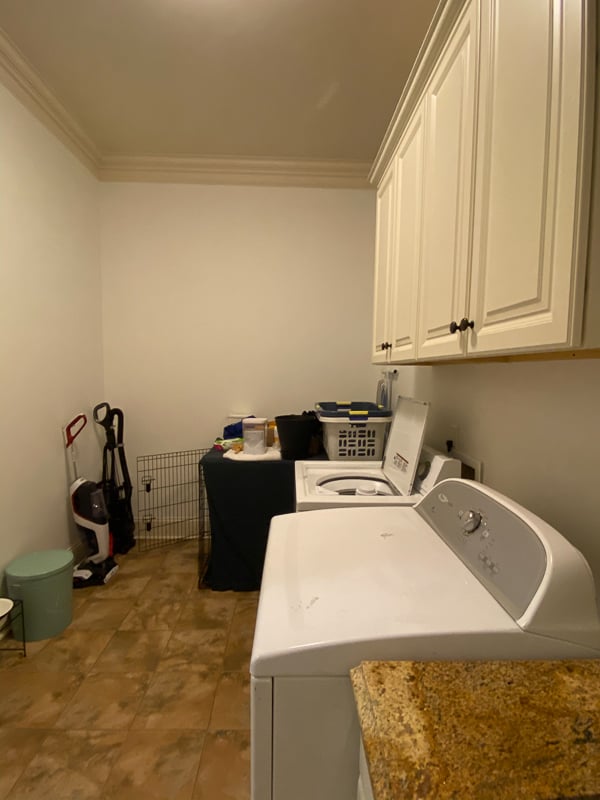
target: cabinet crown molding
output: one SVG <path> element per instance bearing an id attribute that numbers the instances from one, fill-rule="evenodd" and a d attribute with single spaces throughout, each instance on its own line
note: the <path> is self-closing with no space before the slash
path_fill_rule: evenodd
<path id="1" fill-rule="evenodd" d="M 451 31 L 467 0 L 448 0 L 439 3 L 415 62 L 396 107 L 368 176 L 371 183 L 378 185 L 399 141 L 403 131 L 406 127 L 412 114 L 416 107 L 429 79 L 433 68 L 446 42 Z"/>

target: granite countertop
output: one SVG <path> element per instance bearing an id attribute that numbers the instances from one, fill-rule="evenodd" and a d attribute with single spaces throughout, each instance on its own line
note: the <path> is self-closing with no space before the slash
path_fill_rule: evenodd
<path id="1" fill-rule="evenodd" d="M 350 671 L 375 800 L 578 800 L 600 798 L 600 660 L 561 661 L 443 662 L 365 662 Z"/>

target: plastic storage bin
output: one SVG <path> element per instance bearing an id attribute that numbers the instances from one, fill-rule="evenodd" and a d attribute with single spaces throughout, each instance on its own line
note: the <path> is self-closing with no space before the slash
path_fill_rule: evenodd
<path id="1" fill-rule="evenodd" d="M 321 402 L 316 404 L 317 415 L 322 425 L 324 447 L 331 460 L 351 459 L 382 460 L 386 435 L 392 416 L 392 412 L 373 403 L 358 401 L 347 402 Z"/>
<path id="2" fill-rule="evenodd" d="M 52 637 L 62 632 L 72 621 L 72 589 L 73 554 L 67 550 L 48 550 L 27 554 L 14 559 L 6 568 L 6 577 L 9 598 L 22 600 L 25 625 L 25 633 L 26 641 L 36 641 Z M 17 640 L 23 641 L 23 626 L 20 618 L 16 617 L 13 621 L 13 634 Z"/>

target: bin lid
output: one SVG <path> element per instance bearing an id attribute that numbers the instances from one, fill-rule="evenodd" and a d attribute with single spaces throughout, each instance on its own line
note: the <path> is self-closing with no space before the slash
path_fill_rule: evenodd
<path id="1" fill-rule="evenodd" d="M 429 403 L 415 399 L 398 396 L 397 403 L 385 449 L 382 470 L 390 482 L 397 488 L 401 495 L 406 496 L 411 494 L 421 452 L 429 407 Z"/>
<path id="2" fill-rule="evenodd" d="M 322 402 L 315 403 L 315 407 L 320 420 L 327 422 L 350 419 L 352 421 L 367 421 L 374 418 L 390 419 L 392 415 L 389 410 L 371 402 L 361 401 L 348 401 L 326 402 Z"/>
<path id="3" fill-rule="evenodd" d="M 17 557 L 6 568 L 7 577 L 17 578 L 23 581 L 45 578 L 60 572 L 73 564 L 73 553 L 68 550 L 53 550 L 37 551 Z"/>

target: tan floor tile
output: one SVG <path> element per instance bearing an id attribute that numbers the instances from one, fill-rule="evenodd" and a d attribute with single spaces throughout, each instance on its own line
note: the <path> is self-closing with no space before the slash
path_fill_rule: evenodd
<path id="1" fill-rule="evenodd" d="M 170 574 L 179 573 L 188 573 L 197 576 L 198 570 L 198 544 L 197 541 L 191 544 L 185 544 L 172 547 L 166 556 L 164 562 L 165 571 Z"/>
<path id="2" fill-rule="evenodd" d="M 119 572 L 105 585 L 98 586 L 91 590 L 91 595 L 94 600 L 135 600 L 142 592 L 151 580 L 151 575 L 137 575 L 129 577 Z"/>
<path id="3" fill-rule="evenodd" d="M 184 573 L 178 573 L 170 574 L 165 571 L 161 571 L 159 575 L 151 578 L 144 590 L 139 596 L 138 600 L 147 600 L 156 602 L 167 601 L 181 601 L 189 595 L 195 589 L 197 582 L 196 574 Z"/>
<path id="4" fill-rule="evenodd" d="M 27 665 L 30 658 L 39 653 L 53 639 L 49 639 L 26 643 L 26 657 L 23 655 L 22 644 L 10 635 L 2 640 L 2 646 L 10 647 L 15 649 L 0 651 L 0 670 L 18 668 L 20 668 Z"/>
<path id="5" fill-rule="evenodd" d="M 204 737 L 204 733 L 197 731 L 130 731 L 122 747 L 117 761 L 104 788 L 103 800 L 190 800 L 200 759 Z"/>
<path id="6" fill-rule="evenodd" d="M 259 591 L 254 591 L 250 592 L 238 592 L 236 597 L 237 605 L 237 609 L 241 611 L 246 608 L 257 610 L 259 599 Z"/>
<path id="7" fill-rule="evenodd" d="M 144 592 L 131 609 L 120 626 L 120 630 L 172 630 L 176 625 L 184 605 L 183 601 L 171 599 L 159 600 L 155 598 L 146 598 Z"/>
<path id="8" fill-rule="evenodd" d="M 73 620 L 75 620 L 82 612 L 86 607 L 88 599 L 87 595 L 83 596 L 77 592 L 73 591 L 72 600 L 72 606 Z"/>
<path id="9" fill-rule="evenodd" d="M 9 650 L 0 652 L 0 671 L 18 668 L 22 665 L 24 658 L 22 651 L 7 651 Z"/>
<path id="10" fill-rule="evenodd" d="M 8 792 L 15 783 L 39 749 L 43 740 L 49 731 L 43 730 L 26 730 L 13 728 L 0 730 L 0 749 L 2 764 L 0 771 L 0 798 L 4 798 Z"/>
<path id="11" fill-rule="evenodd" d="M 93 669 L 94 674 L 104 672 L 153 672 L 156 668 L 171 634 L 167 631 L 117 631 L 113 635 L 111 640 L 97 661 Z"/>
<path id="12" fill-rule="evenodd" d="M 42 650 L 35 654 L 30 655 L 22 662 L 21 670 L 41 672 L 68 672 L 83 675 L 87 674 L 93 666 L 113 635 L 113 631 L 85 631 L 70 626 L 66 631 L 50 640 Z"/>
<path id="13" fill-rule="evenodd" d="M 0 651 L 0 671 L 17 668 L 20 668 L 23 664 L 27 662 L 27 658 L 23 655 L 23 651 L 21 643 L 8 637 L 0 641 L 2 647 L 6 647 L 8 649 Z"/>
<path id="14" fill-rule="evenodd" d="M 5 671 L 2 676 L 2 689 L 0 693 L 0 727 L 37 728 L 51 728 L 70 700 L 81 683 L 81 678 L 71 673 L 41 672 L 37 673 L 16 669 Z"/>
<path id="15" fill-rule="evenodd" d="M 160 568 L 164 559 L 164 553 L 161 551 L 151 551 L 147 553 L 130 553 L 126 555 L 117 556 L 119 567 L 119 573 L 129 578 L 135 575 L 142 576 L 152 575 L 157 572 Z"/>
<path id="16" fill-rule="evenodd" d="M 178 630 L 191 629 L 211 629 L 215 628 L 228 629 L 230 625 L 236 606 L 236 596 L 223 596 L 222 593 L 207 591 L 197 591 L 188 597 L 176 625 Z"/>
<path id="17" fill-rule="evenodd" d="M 152 673 L 98 673 L 85 679 L 55 724 L 55 728 L 79 730 L 111 730 L 128 729 L 133 721 L 152 677 Z"/>
<path id="18" fill-rule="evenodd" d="M 123 621 L 133 606 L 134 601 L 130 599 L 118 600 L 103 599 L 102 603 L 98 602 L 86 602 L 81 612 L 75 617 L 71 626 L 73 628 L 92 630 L 110 629 L 115 630 Z"/>
<path id="19" fill-rule="evenodd" d="M 252 648 L 256 618 L 256 608 L 253 602 L 238 600 L 239 608 L 237 608 L 232 621 L 226 648 L 223 664 L 224 671 L 249 671 L 250 656 Z"/>
<path id="20" fill-rule="evenodd" d="M 233 673 L 222 673 L 218 685 L 209 726 L 210 730 L 245 730 L 250 728 L 250 679 L 247 673 L 231 672 Z"/>
<path id="21" fill-rule="evenodd" d="M 193 796 L 193 800 L 250 800 L 250 731 L 220 731 L 207 733 Z"/>
<path id="22" fill-rule="evenodd" d="M 241 670 L 246 669 L 251 649 L 258 593 L 198 591 L 197 584 L 197 541 L 143 553 L 137 547 L 126 556 L 117 556 L 121 570 L 106 586 L 82 588 L 73 593 L 73 623 L 60 636 L 27 645 L 28 659 L 17 652 L 0 652 L 0 748 L 5 762 L 0 770 L 0 800 L 192 800 L 246 800 L 249 796 L 249 678 Z M 220 674 L 225 662 L 231 672 Z"/>
<path id="23" fill-rule="evenodd" d="M 212 630 L 188 630 L 172 632 L 167 646 L 164 651 L 157 667 L 157 671 L 183 670 L 196 671 L 202 671 L 208 667 L 221 668 L 227 637 L 227 631 L 223 629 L 214 629 Z"/>
<path id="24" fill-rule="evenodd" d="M 7 800 L 82 800 L 100 800 L 104 797 L 103 786 L 109 775 L 111 768 L 119 753 L 119 748 L 125 737 L 125 732 L 86 731 L 50 732 L 43 741 L 39 750 L 8 796 Z"/>
<path id="25" fill-rule="evenodd" d="M 155 674 L 141 704 L 133 725 L 134 729 L 158 729 L 162 730 L 175 729 L 207 729 L 219 677 L 217 670 L 205 670 L 194 673 L 186 672 L 160 672 Z"/>

